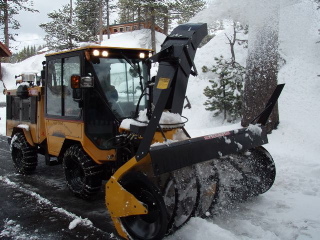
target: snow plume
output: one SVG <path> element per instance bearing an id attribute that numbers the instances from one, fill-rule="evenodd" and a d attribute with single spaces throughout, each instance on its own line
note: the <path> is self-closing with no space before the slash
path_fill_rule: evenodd
<path id="1" fill-rule="evenodd" d="M 197 14 L 191 21 L 206 22 L 215 22 L 216 20 L 227 19 L 233 19 L 234 21 L 238 21 L 244 24 L 255 25 L 269 21 L 273 18 L 279 8 L 280 2 L 282 0 L 236 0 L 238 1 L 230 0 L 212 0 L 209 4 L 208 8 Z M 284 0 L 282 1 L 288 1 Z"/>

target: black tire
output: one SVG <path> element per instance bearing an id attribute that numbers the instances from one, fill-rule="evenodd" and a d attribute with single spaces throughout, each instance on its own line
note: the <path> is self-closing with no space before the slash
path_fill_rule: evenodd
<path id="1" fill-rule="evenodd" d="M 78 197 L 88 200 L 91 199 L 99 193 L 101 189 L 102 184 L 103 170 L 102 166 L 94 162 L 84 151 L 80 145 L 73 145 L 66 150 L 63 157 L 63 166 L 66 179 L 67 185 L 71 192 Z"/>
<path id="2" fill-rule="evenodd" d="M 165 204 L 163 200 L 162 195 L 159 189 L 146 176 L 141 173 L 137 172 L 131 172 L 126 175 L 120 180 L 120 184 L 128 191 L 132 194 L 140 201 L 147 205 L 148 210 L 148 214 L 144 215 L 139 215 L 124 217 L 120 218 L 122 224 L 126 231 L 132 239 L 141 240 L 155 240 L 162 239 L 165 235 L 167 231 L 168 223 L 168 216 Z"/>
<path id="3" fill-rule="evenodd" d="M 276 175 L 276 171 L 274 162 L 271 156 L 267 150 L 264 147 L 260 146 L 249 150 L 244 154 L 232 155 L 234 156 L 233 164 L 234 167 L 240 172 L 241 172 L 243 177 L 240 182 L 239 186 L 242 185 L 241 191 L 242 199 L 245 200 L 249 197 L 257 196 L 264 193 L 269 190 L 272 186 L 275 180 Z"/>
<path id="4" fill-rule="evenodd" d="M 200 196 L 199 205 L 196 214 L 196 216 L 203 218 L 210 216 L 210 213 L 214 208 L 219 197 L 219 174 L 217 169 L 213 161 L 202 163 L 201 163 L 197 165 L 196 164 L 197 174 L 200 184 Z"/>
<path id="5" fill-rule="evenodd" d="M 10 150 L 11 150 L 11 154 L 15 169 L 16 169 L 18 173 L 24 174 L 27 175 L 32 173 L 35 171 L 37 164 L 37 152 L 35 147 L 30 146 L 25 137 L 23 133 L 19 132 L 14 135 L 11 141 Z"/>
<path id="6" fill-rule="evenodd" d="M 200 202 L 200 184 L 199 179 L 197 175 L 196 169 L 190 166 L 174 171 L 173 174 L 173 181 L 175 193 L 175 205 L 173 213 L 169 222 L 169 232 L 173 232 L 176 231 L 186 224 L 191 218 L 195 216 L 197 210 Z"/>
<path id="7" fill-rule="evenodd" d="M 270 154 L 264 147 L 261 146 L 251 150 L 252 156 L 251 160 L 252 168 L 252 172 L 254 173 L 255 177 L 259 179 L 259 181 L 255 184 L 253 184 L 252 195 L 256 196 L 264 193 L 268 191 L 272 186 L 275 180 L 276 176 L 276 170 L 274 162 L 272 157 Z"/>

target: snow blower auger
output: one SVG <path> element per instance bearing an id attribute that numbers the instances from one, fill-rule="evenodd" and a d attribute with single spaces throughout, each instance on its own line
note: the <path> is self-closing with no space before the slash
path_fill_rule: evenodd
<path id="1" fill-rule="evenodd" d="M 138 143 L 133 157 L 122 165 L 118 169 L 106 184 L 106 204 L 115 226 L 120 236 L 127 239 L 161 239 L 183 225 L 193 216 L 204 216 L 213 206 L 217 197 L 219 182 L 219 178 L 213 160 L 226 156 L 244 176 L 247 185 L 251 190 L 251 195 L 262 194 L 272 186 L 275 178 L 275 167 L 271 156 L 261 145 L 268 143 L 266 131 L 264 126 L 281 92 L 283 85 L 278 86 L 261 115 L 249 127 L 195 138 L 191 138 L 184 128 L 184 124 L 180 116 L 182 112 L 189 75 L 196 75 L 197 73 L 193 60 L 197 49 L 201 41 L 207 34 L 207 24 L 185 24 L 177 27 L 165 40 L 159 53 L 152 57 L 150 61 L 159 63 L 158 73 L 153 82 L 149 81 L 146 91 L 151 102 L 146 111 L 141 112 L 138 118 L 123 121 L 120 127 L 120 132 L 132 139 L 135 138 Z M 232 160 L 235 155 L 237 161 Z"/>

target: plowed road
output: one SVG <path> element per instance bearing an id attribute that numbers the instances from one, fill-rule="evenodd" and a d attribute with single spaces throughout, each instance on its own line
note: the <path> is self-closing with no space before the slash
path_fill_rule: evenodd
<path id="1" fill-rule="evenodd" d="M 110 217 L 104 204 L 104 194 L 103 189 L 96 200 L 90 202 L 76 198 L 67 189 L 61 165 L 53 166 L 46 166 L 44 162 L 44 157 L 40 155 L 38 158 L 39 162 L 35 173 L 28 176 L 24 176 L 16 173 L 11 159 L 9 147 L 6 137 L 0 135 L 0 239 L 69 239 L 116 239 L 116 234 Z"/>

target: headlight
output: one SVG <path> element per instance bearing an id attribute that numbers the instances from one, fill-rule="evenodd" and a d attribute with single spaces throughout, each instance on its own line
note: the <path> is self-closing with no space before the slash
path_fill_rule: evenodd
<path id="1" fill-rule="evenodd" d="M 93 52 L 93 56 L 99 56 L 100 55 L 100 51 L 98 50 L 94 50 Z"/>
<path id="2" fill-rule="evenodd" d="M 139 56 L 141 59 L 145 58 L 145 53 L 141 52 L 139 55 Z"/>
<path id="3" fill-rule="evenodd" d="M 103 57 L 108 57 L 109 54 L 108 51 L 103 51 L 102 54 Z"/>

